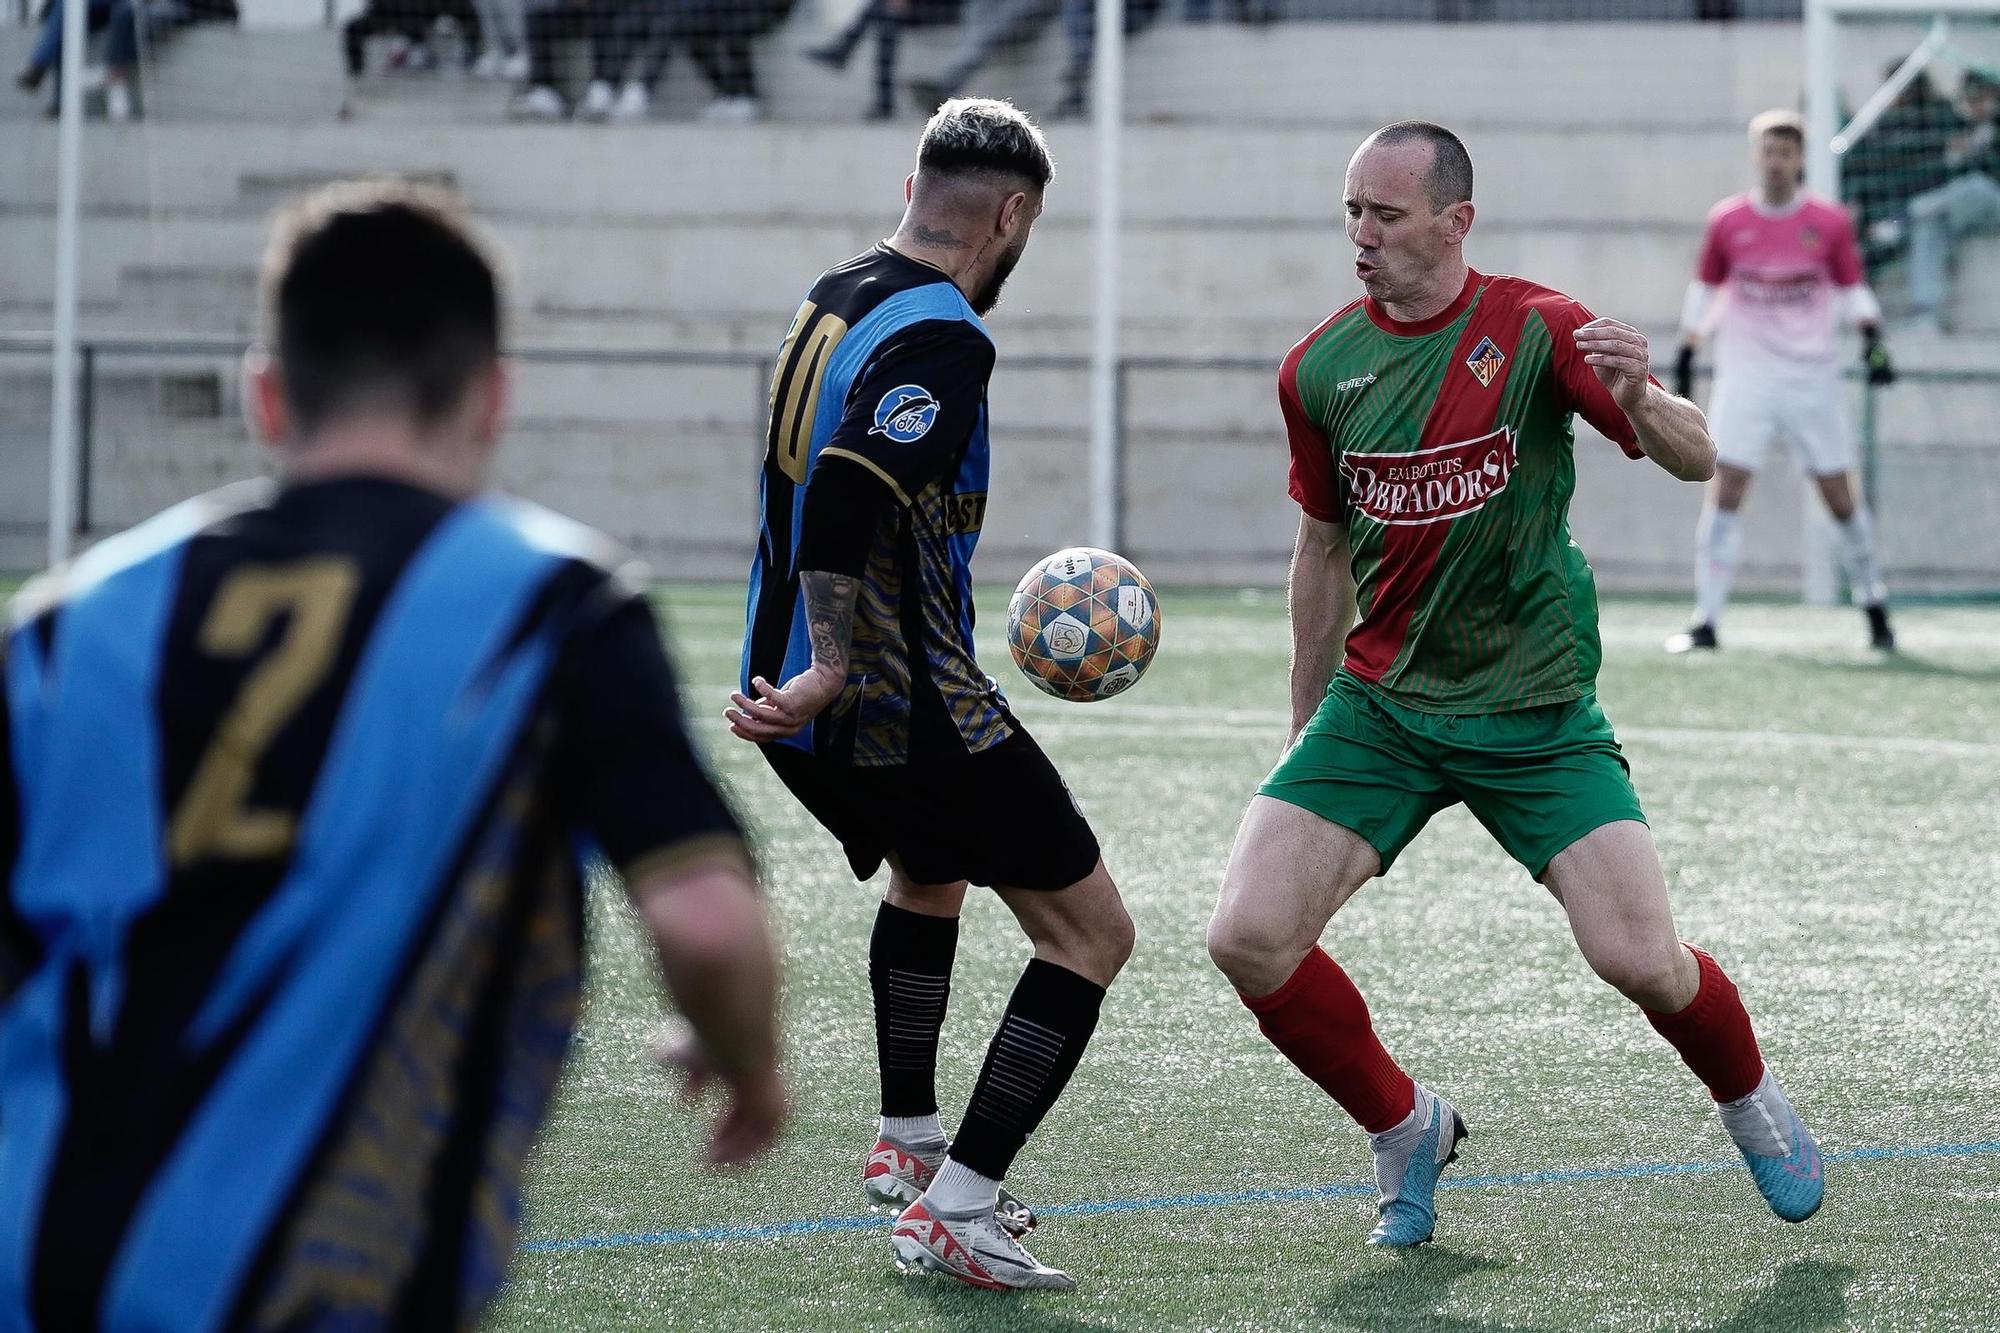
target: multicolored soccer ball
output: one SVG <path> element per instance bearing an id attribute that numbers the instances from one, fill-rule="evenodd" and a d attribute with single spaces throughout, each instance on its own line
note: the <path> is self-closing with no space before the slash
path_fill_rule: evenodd
<path id="1" fill-rule="evenodd" d="M 1161 626 L 1160 608 L 1152 587 L 1136 567 L 1118 555 L 1100 549 L 1083 547 L 1062 550 L 1038 563 L 1022 578 L 1010 601 L 1007 627 L 1010 648 L 1017 666 L 1041 691 L 1074 702 L 1098 701 L 1128 690 L 1145 671 L 1157 648 Z"/>

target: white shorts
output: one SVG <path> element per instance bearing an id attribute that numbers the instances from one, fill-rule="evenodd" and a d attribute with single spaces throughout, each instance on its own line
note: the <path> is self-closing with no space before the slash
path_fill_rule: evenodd
<path id="1" fill-rule="evenodd" d="M 1837 374 L 1796 376 L 1751 372 L 1717 375 L 1710 399 L 1708 415 L 1711 434 L 1717 445 L 1719 461 L 1753 473 L 1761 466 L 1773 437 L 1783 436 L 1806 472 L 1815 477 L 1845 473 L 1853 467 L 1854 453 L 1843 404 L 1844 386 Z"/>

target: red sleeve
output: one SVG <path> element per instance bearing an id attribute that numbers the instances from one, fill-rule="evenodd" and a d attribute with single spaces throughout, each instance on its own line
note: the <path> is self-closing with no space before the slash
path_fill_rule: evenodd
<path id="1" fill-rule="evenodd" d="M 1307 515 L 1324 523 L 1341 522 L 1341 495 L 1332 446 L 1318 423 L 1308 413 L 1298 393 L 1297 366 L 1311 338 L 1288 354 L 1279 374 L 1279 401 L 1286 428 L 1291 458 L 1288 492 Z"/>
<path id="2" fill-rule="evenodd" d="M 1552 338 L 1555 370 L 1565 405 L 1633 459 L 1643 458 L 1634 427 L 1574 344 L 1574 331 L 1596 318 L 1586 307 L 1569 298 L 1556 295 L 1539 306 Z"/>
<path id="3" fill-rule="evenodd" d="M 1829 253 L 1829 263 L 1831 275 L 1836 285 L 1843 288 L 1855 286 L 1865 281 L 1862 259 L 1852 219 L 1843 207 L 1835 210 L 1838 219 Z"/>
<path id="4" fill-rule="evenodd" d="M 1706 285 L 1715 286 L 1721 285 L 1728 277 L 1729 262 L 1721 240 L 1724 232 L 1722 213 L 1715 213 L 1709 218 L 1696 270 L 1697 279 Z"/>

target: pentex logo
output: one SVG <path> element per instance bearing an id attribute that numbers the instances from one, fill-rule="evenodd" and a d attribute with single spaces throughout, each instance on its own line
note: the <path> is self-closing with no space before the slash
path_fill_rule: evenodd
<path id="1" fill-rule="evenodd" d="M 1339 465 L 1352 507 L 1377 522 L 1395 526 L 1421 525 L 1452 520 L 1478 510 L 1505 489 L 1518 460 L 1514 430 L 1504 427 L 1478 439 L 1406 453 L 1344 455 Z"/>
<path id="2" fill-rule="evenodd" d="M 1375 383 L 1377 378 L 1375 374 L 1371 372 L 1358 377 L 1352 378 L 1339 382 L 1336 387 L 1337 392 L 1346 392 L 1366 387 Z"/>
<path id="3" fill-rule="evenodd" d="M 1480 381 L 1482 387 L 1490 387 L 1505 362 L 1505 357 L 1490 337 L 1483 337 L 1467 359 L 1466 364 Z"/>

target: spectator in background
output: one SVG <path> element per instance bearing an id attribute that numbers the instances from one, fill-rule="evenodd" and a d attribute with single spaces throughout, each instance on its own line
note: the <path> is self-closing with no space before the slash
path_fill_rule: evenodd
<path id="1" fill-rule="evenodd" d="M 1050 113 L 1050 119 L 1071 119 L 1088 114 L 1090 77 L 1095 58 L 1096 10 L 1094 0 L 1062 0 L 1061 18 L 1069 46 L 1069 57 L 1063 73 L 1063 94 Z M 1124 30 L 1128 36 L 1149 24 L 1158 16 L 1161 0 L 1126 0 L 1124 7 Z"/>
<path id="2" fill-rule="evenodd" d="M 107 118 L 114 121 L 128 121 L 134 112 L 130 81 L 138 62 L 138 39 L 137 20 L 132 0 L 88 0 L 86 23 L 89 30 L 104 29 L 103 82 Z M 59 66 L 64 26 L 63 0 L 50 0 L 36 45 L 15 80 L 23 91 L 34 93 Z M 60 98 L 50 103 L 50 114 L 54 115 Z"/>
<path id="3" fill-rule="evenodd" d="M 900 38 L 904 28 L 957 22 L 961 7 L 960 0 L 868 0 L 834 40 L 806 52 L 809 58 L 837 71 L 844 70 L 856 47 L 872 29 L 876 39 L 874 99 L 866 115 L 869 120 L 886 120 L 895 114 L 895 75 Z"/>
<path id="4" fill-rule="evenodd" d="M 1967 128 L 1950 138 L 1945 149 L 1945 169 L 1952 177 L 1947 183 L 1917 195 L 1909 204 L 1911 322 L 1919 332 L 1941 332 L 1940 312 L 1947 294 L 1948 268 L 1954 241 L 1965 232 L 2000 225 L 2000 81 L 1973 71 L 1962 81 L 1960 103 Z"/>
<path id="5" fill-rule="evenodd" d="M 479 48 L 482 38 L 481 21 L 470 0 L 370 0 L 364 12 L 347 22 L 343 31 L 347 73 L 350 78 L 360 77 L 365 71 L 365 45 L 370 36 L 393 34 L 403 43 L 391 56 L 386 69 L 393 71 L 424 72 L 436 69 L 437 61 L 428 41 L 440 17 L 450 17 L 459 28 L 467 52 Z"/>
<path id="6" fill-rule="evenodd" d="M 1947 183 L 1946 150 L 1951 139 L 1965 127 L 1951 103 L 1936 92 L 1927 74 L 1919 73 L 1846 156 L 1841 176 L 1842 197 L 1855 211 L 1865 262 L 1872 268 L 1899 255 L 1906 241 L 1904 218 L 1912 199 Z M 1893 78 L 1903 62 L 1895 61 L 1885 71 L 1885 81 Z"/>
<path id="7" fill-rule="evenodd" d="M 934 79 L 912 79 L 908 89 L 926 113 L 960 91 L 1003 47 L 1031 41 L 1048 22 L 1060 14 L 1071 51 L 1062 75 L 1063 94 L 1049 118 L 1067 118 L 1083 115 L 1088 106 L 1089 76 L 1095 53 L 1095 0 L 976 0 L 966 19 L 959 47 L 949 64 Z M 1161 0 L 1125 0 L 1125 32 L 1132 33 L 1157 18 Z"/>
<path id="8" fill-rule="evenodd" d="M 1032 40 L 1057 13 L 1064 0 L 973 0 L 965 14 L 957 50 L 948 64 L 934 77 L 909 80 L 908 90 L 926 116 L 957 92 L 1004 47 Z"/>
<path id="9" fill-rule="evenodd" d="M 774 29 L 790 12 L 793 0 L 664 0 L 625 0 L 613 23 L 619 42 L 621 66 L 638 57 L 637 67 L 615 96 L 607 75 L 595 74 L 582 113 L 588 119 L 642 120 L 650 114 L 652 96 L 674 50 L 683 48 L 713 87 L 717 97 L 702 114 L 707 121 L 743 123 L 758 120 L 763 113 L 755 78 L 751 43 Z"/>
<path id="10" fill-rule="evenodd" d="M 529 65 L 526 88 L 513 99 L 508 114 L 521 119 L 551 121 L 567 118 L 571 109 L 567 97 L 560 91 L 556 63 L 557 44 L 571 39 L 589 42 L 591 77 L 580 113 L 587 119 L 606 119 L 615 103 L 612 90 L 622 76 L 630 55 L 627 7 L 612 0 L 526 0 L 525 33 Z"/>
<path id="11" fill-rule="evenodd" d="M 474 0 L 483 37 L 483 49 L 471 68 L 471 73 L 478 78 L 505 78 L 516 83 L 524 80 L 530 71 L 526 45 L 524 0 Z"/>
<path id="12" fill-rule="evenodd" d="M 744 124 L 761 118 L 762 104 L 757 89 L 751 45 L 754 39 L 767 35 L 789 16 L 794 0 L 669 0 L 670 38 L 685 45 L 698 68 L 715 90 L 715 99 L 702 115 L 706 121 Z"/>

